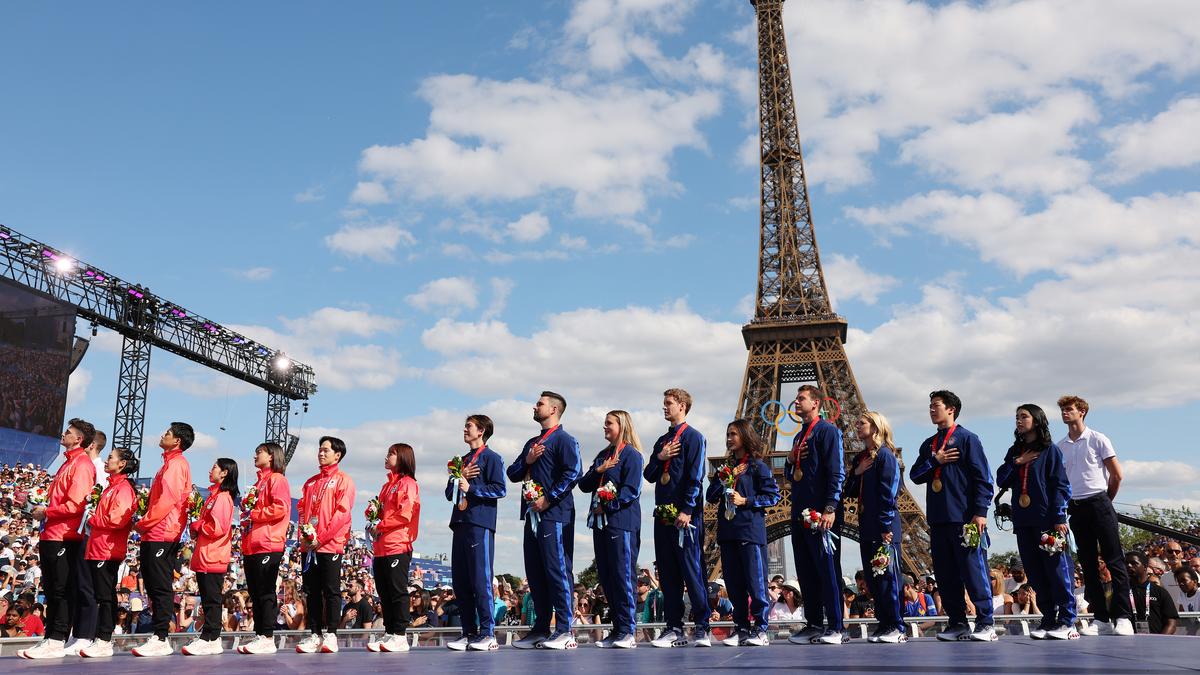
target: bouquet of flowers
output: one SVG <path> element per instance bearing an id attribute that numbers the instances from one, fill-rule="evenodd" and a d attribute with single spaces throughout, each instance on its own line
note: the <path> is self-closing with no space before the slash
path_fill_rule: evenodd
<path id="1" fill-rule="evenodd" d="M 465 502 L 460 504 L 461 495 L 460 494 L 460 486 L 459 482 L 463 477 L 463 472 L 465 467 L 464 462 L 462 457 L 456 456 L 447 462 L 447 468 L 449 476 L 453 479 L 453 490 L 452 503 L 459 506 L 460 510 L 465 510 Z"/>
<path id="2" fill-rule="evenodd" d="M 381 503 L 377 497 L 372 497 L 369 501 L 365 510 L 364 515 L 367 521 L 366 536 L 368 547 L 374 539 L 375 527 L 381 519 L 382 509 Z"/>
<path id="3" fill-rule="evenodd" d="M 655 507 L 655 516 L 662 525 L 674 525 L 679 513 L 678 508 L 673 504 L 662 504 Z"/>
<path id="4" fill-rule="evenodd" d="M 243 497 L 241 505 L 242 510 L 248 514 L 255 506 L 257 501 L 257 486 L 251 486 L 248 490 L 245 496 Z"/>
<path id="5" fill-rule="evenodd" d="M 981 546 L 983 534 L 982 528 L 974 522 L 963 524 L 962 536 L 961 534 L 962 546 L 966 548 L 978 548 Z"/>
<path id="6" fill-rule="evenodd" d="M 732 495 L 735 490 L 736 483 L 738 478 L 735 467 L 732 463 L 726 463 L 719 468 L 716 473 L 716 477 L 725 486 L 725 516 L 727 520 L 732 520 L 736 514 L 736 507 L 732 500 Z"/>
<path id="7" fill-rule="evenodd" d="M 602 506 L 616 499 L 618 493 L 618 489 L 612 481 L 608 481 L 603 485 L 598 488 L 594 494 L 592 505 L 592 511 L 589 515 L 588 522 L 588 526 L 594 529 L 602 529 L 606 527 L 607 523 L 607 518 Z"/>
<path id="8" fill-rule="evenodd" d="M 1041 534 L 1040 539 L 1039 548 L 1051 555 L 1059 554 L 1066 549 L 1066 536 L 1056 530 L 1049 530 Z"/>
<path id="9" fill-rule="evenodd" d="M 95 512 L 96 507 L 103 492 L 103 486 L 99 484 L 95 484 L 85 500 L 85 510 L 79 526 L 77 532 L 82 534 L 87 527 L 91 514 Z"/>
<path id="10" fill-rule="evenodd" d="M 311 544 L 315 542 L 316 534 L 315 527 L 310 523 L 304 523 L 298 528 L 301 541 L 306 544 Z"/>
<path id="11" fill-rule="evenodd" d="M 189 521 L 195 521 L 200 517 L 204 504 L 205 500 L 195 485 L 193 485 L 193 489 L 188 501 L 188 517 Z"/>
<path id="12" fill-rule="evenodd" d="M 806 508 L 800 513 L 801 523 L 805 529 L 818 529 L 821 518 L 821 513 L 811 508 Z"/>
<path id="13" fill-rule="evenodd" d="M 138 486 L 136 494 L 135 520 L 145 516 L 148 510 L 150 498 L 150 489 L 145 486 Z"/>
<path id="14" fill-rule="evenodd" d="M 874 576 L 879 576 L 885 574 L 891 568 L 892 562 L 893 550 L 891 546 L 887 544 L 881 544 L 870 561 L 871 569 Z"/>
<path id="15" fill-rule="evenodd" d="M 523 482 L 521 492 L 523 499 L 532 507 L 533 503 L 545 495 L 544 488 L 537 483 L 531 480 L 527 480 Z M 540 523 L 540 514 L 531 508 L 527 511 L 535 531 Z"/>
<path id="16" fill-rule="evenodd" d="M 48 492 L 47 488 L 40 486 L 35 486 L 28 492 L 24 508 L 27 513 L 32 512 L 34 508 L 45 505 L 48 500 Z"/>

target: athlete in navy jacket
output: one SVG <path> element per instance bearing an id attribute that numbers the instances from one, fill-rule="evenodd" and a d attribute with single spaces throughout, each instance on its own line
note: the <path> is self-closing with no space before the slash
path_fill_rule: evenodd
<path id="1" fill-rule="evenodd" d="M 610 604 L 613 630 L 607 638 L 596 642 L 597 647 L 635 648 L 636 577 L 640 542 L 641 519 L 640 498 L 643 463 L 641 445 L 628 411 L 614 410 L 606 414 L 603 433 L 609 445 L 597 455 L 587 473 L 579 480 L 580 491 L 593 494 L 587 523 L 592 530 L 597 570 L 604 593 Z M 601 489 L 610 483 L 615 490 L 612 498 L 607 500 L 600 495 Z"/>
<path id="2" fill-rule="evenodd" d="M 1073 561 L 1066 551 L 1051 554 L 1039 548 L 1042 533 L 1053 530 L 1067 537 L 1067 506 L 1071 493 L 1061 450 L 1052 441 L 1046 415 L 1038 405 L 1024 404 L 1016 409 L 1015 441 L 998 471 L 996 481 L 999 488 L 1012 488 L 1012 520 L 1022 562 L 1043 613 L 1041 625 L 1030 634 L 1035 638 L 1076 639 L 1080 636 L 1075 630 L 1076 610 L 1073 589 Z"/>
<path id="3" fill-rule="evenodd" d="M 834 523 L 845 476 L 842 433 L 834 424 L 819 417 L 822 394 L 814 385 L 802 385 L 794 402 L 804 422 L 793 440 L 793 447 L 785 463 L 785 474 L 791 483 L 792 518 L 791 522 L 793 551 L 803 598 L 807 626 L 788 639 L 795 644 L 819 643 L 828 644 L 841 644 L 849 640 L 843 621 L 842 581 L 837 572 L 836 549 L 829 546 L 828 532 Z M 800 516 L 807 508 L 821 515 L 814 527 L 805 527 Z"/>
<path id="4" fill-rule="evenodd" d="M 705 500 L 717 504 L 717 535 L 724 578 L 730 601 L 734 608 L 733 617 L 738 632 L 723 641 L 730 646 L 765 646 L 769 644 L 768 627 L 769 598 L 767 591 L 767 575 L 765 510 L 779 502 L 780 494 L 769 466 L 762 461 L 763 443 L 746 419 L 738 419 L 728 425 L 726 434 L 727 464 L 735 482 L 731 490 L 723 481 L 720 468 L 710 481 Z M 753 631 L 749 620 L 752 615 L 754 622 Z"/>
<path id="5" fill-rule="evenodd" d="M 524 530 L 524 553 L 529 589 L 533 597 L 536 621 L 529 634 L 514 643 L 514 647 L 525 649 L 540 647 L 558 650 L 576 648 L 576 642 L 570 630 L 573 616 L 572 590 L 573 582 L 572 565 L 575 515 L 572 491 L 580 476 L 582 467 L 577 440 L 560 427 L 559 421 L 566 406 L 565 398 L 553 392 L 543 391 L 533 410 L 534 419 L 542 425 L 541 433 L 527 441 L 518 457 L 507 469 L 508 480 L 521 484 L 529 479 L 542 488 L 543 494 L 531 503 L 522 496 L 520 516 L 526 523 Z M 554 635 L 549 635 L 552 612 L 557 626 Z"/>
<path id="6" fill-rule="evenodd" d="M 489 651 L 499 648 L 494 636 L 494 601 L 492 590 L 497 501 L 506 495 L 502 458 L 485 445 L 494 432 L 493 421 L 485 415 L 477 414 L 468 417 L 464 423 L 463 438 L 470 448 L 461 458 L 463 465 L 462 478 L 457 480 L 452 477 L 448 479 L 445 494 L 452 504 L 450 526 L 453 533 L 451 561 L 454 591 L 461 611 L 462 636 L 446 645 L 454 651 L 472 650 Z M 459 486 L 457 504 L 454 498 L 455 482 Z"/>
<path id="7" fill-rule="evenodd" d="M 651 645 L 665 648 L 688 645 L 689 641 L 683 630 L 683 597 L 685 580 L 695 623 L 691 643 L 699 647 L 711 647 L 706 577 L 703 567 L 702 555 L 704 540 L 703 505 L 701 498 L 705 468 L 706 441 L 703 435 L 685 422 L 693 399 L 685 390 L 674 388 L 664 392 L 663 415 L 672 425 L 656 442 L 644 470 L 644 478 L 655 485 L 656 513 L 654 519 L 655 553 L 665 608 L 666 629 Z M 663 524 L 657 512 L 663 505 L 672 505 L 679 511 L 673 523 Z"/>
<path id="8" fill-rule="evenodd" d="M 899 575 L 901 556 L 901 524 L 896 503 L 902 473 L 894 452 L 892 431 L 886 418 L 880 413 L 868 411 L 856 423 L 856 434 L 866 448 L 853 459 L 845 489 L 846 503 L 857 503 L 861 561 L 875 605 L 875 616 L 878 621 L 878 629 L 868 638 L 868 642 L 902 643 L 907 640 L 902 615 L 902 587 Z M 880 548 L 886 546 L 890 551 L 890 566 L 880 574 L 875 574 L 872 562 Z"/>
<path id="9" fill-rule="evenodd" d="M 977 436 L 956 423 L 962 408 L 961 400 L 952 392 L 940 390 L 931 393 L 929 411 L 931 420 L 938 428 L 937 433 L 922 443 L 917 460 L 910 470 L 910 479 L 917 484 L 926 484 L 927 520 L 931 529 L 931 553 L 944 609 L 949 619 L 947 630 L 937 634 L 940 640 L 995 640 L 992 598 L 987 553 L 986 519 L 993 493 L 993 484 L 982 444 Z M 975 522 L 984 533 L 977 549 L 962 546 L 963 524 Z M 976 631 L 970 633 L 966 618 L 964 595 L 969 595 L 976 609 Z"/>

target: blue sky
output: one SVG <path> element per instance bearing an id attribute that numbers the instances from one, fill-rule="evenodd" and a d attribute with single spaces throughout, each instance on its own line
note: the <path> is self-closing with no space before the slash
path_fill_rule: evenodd
<path id="1" fill-rule="evenodd" d="M 661 433 L 660 392 L 681 385 L 697 395 L 693 421 L 717 443 L 735 405 L 746 357 L 739 331 L 755 287 L 758 214 L 756 49 L 752 8 L 743 1 L 564 0 L 540 3 L 458 3 L 453 14 L 435 3 L 270 3 L 148 7 L 134 3 L 9 5 L 0 10 L 0 221 L 312 364 L 321 388 L 308 413 L 292 417 L 304 440 L 289 476 L 296 488 L 315 467 L 312 449 L 321 432 L 343 435 L 362 501 L 381 484 L 382 451 L 396 440 L 415 445 L 426 498 L 419 552 L 448 552 L 447 507 L 438 496 L 444 459 L 461 449 L 461 418 L 479 410 L 498 420 L 493 446 L 509 459 L 535 430 L 528 407 L 542 388 L 561 390 L 571 404 L 565 422 L 591 458 L 603 446 L 599 423 L 608 408 L 631 409 L 647 443 Z M 1120 501 L 1200 505 L 1200 467 L 1177 431 L 1200 411 L 1195 383 L 1200 376 L 1200 170 L 1200 36 L 1190 3 L 944 2 L 792 0 L 784 12 L 818 241 L 836 307 L 852 324 L 848 352 L 868 405 L 895 420 L 900 443 L 913 452 L 930 430 L 923 414 L 927 392 L 948 385 L 965 399 L 964 423 L 982 436 L 994 466 L 1009 443 L 1013 407 L 1074 391 L 1093 401 L 1092 426 L 1111 435 L 1129 476 Z M 156 351 L 146 425 L 151 438 L 171 419 L 189 419 L 203 435 L 191 456 L 197 475 L 218 455 L 247 459 L 263 430 L 263 394 Z M 69 412 L 111 425 L 120 339 L 103 330 L 72 380 Z M 501 543 L 516 543 L 515 498 L 502 506 Z M 501 546 L 498 569 L 520 570 L 520 556 Z M 580 524 L 577 568 L 590 562 L 590 540 Z"/>

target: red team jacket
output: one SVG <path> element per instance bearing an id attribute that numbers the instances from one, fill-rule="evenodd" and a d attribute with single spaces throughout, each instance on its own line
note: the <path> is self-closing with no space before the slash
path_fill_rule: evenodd
<path id="1" fill-rule="evenodd" d="M 90 519 L 91 532 L 85 553 L 85 559 L 99 561 L 116 560 L 124 558 L 136 508 L 136 492 L 131 482 L 125 474 L 116 473 L 108 476 L 108 485 L 101 495 L 95 510 Z"/>
<path id="2" fill-rule="evenodd" d="M 192 490 L 189 464 L 179 449 L 163 453 L 163 465 L 153 479 L 147 512 L 134 527 L 141 535 L 142 542 L 177 542 L 181 537 L 187 518 L 188 503 Z"/>
<path id="3" fill-rule="evenodd" d="M 232 497 L 228 492 L 219 490 L 219 484 L 212 484 L 210 488 L 210 494 L 201 510 L 200 517 L 191 524 L 190 529 L 196 541 L 190 565 L 192 570 L 199 573 L 227 573 L 232 547 L 232 521 L 234 507 Z"/>
<path id="4" fill-rule="evenodd" d="M 373 554 L 377 557 L 411 553 L 418 533 L 420 506 L 418 485 L 412 477 L 392 473 L 378 495 L 380 506 L 380 520 L 376 525 L 376 536 L 373 546 Z"/>
<path id="5" fill-rule="evenodd" d="M 241 543 L 243 555 L 251 555 L 280 552 L 284 550 L 287 531 L 290 518 L 290 487 L 284 475 L 273 471 L 268 467 L 259 470 L 256 485 L 256 502 L 249 514 L 251 525 L 248 531 L 244 532 Z"/>
<path id="6" fill-rule="evenodd" d="M 320 467 L 320 472 L 305 482 L 299 507 L 299 525 L 312 523 L 316 530 L 316 552 L 342 554 L 349 536 L 355 493 L 354 483 L 347 474 L 341 471 L 338 464 Z"/>
<path id="7" fill-rule="evenodd" d="M 56 474 L 48 490 L 45 526 L 40 539 L 46 541 L 79 541 L 83 539 L 83 533 L 78 532 L 86 505 L 86 500 L 96 482 L 95 466 L 84 448 L 77 448 L 64 453 L 65 463 Z"/>

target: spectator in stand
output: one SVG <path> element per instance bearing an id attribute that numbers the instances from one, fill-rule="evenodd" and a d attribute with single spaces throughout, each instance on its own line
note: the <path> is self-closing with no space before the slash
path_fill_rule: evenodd
<path id="1" fill-rule="evenodd" d="M 1178 606 L 1181 601 L 1181 595 L 1180 586 L 1175 578 L 1175 573 L 1185 567 L 1184 552 L 1182 544 L 1178 540 L 1170 539 L 1166 541 L 1163 560 L 1167 565 L 1160 574 L 1162 585 L 1171 597 L 1174 603 Z"/>
<path id="2" fill-rule="evenodd" d="M 1152 634 L 1165 634 L 1170 635 L 1176 632 L 1179 617 L 1178 612 L 1166 591 L 1161 587 L 1149 581 L 1148 557 L 1140 551 L 1131 551 L 1126 554 L 1124 564 L 1135 581 L 1133 596 L 1134 617 L 1138 624 L 1138 631 L 1147 631 Z"/>
<path id="3" fill-rule="evenodd" d="M 1180 588 L 1180 599 L 1177 608 L 1180 612 L 1200 612 L 1200 574 L 1189 568 L 1182 568 L 1173 574 Z M 1188 635 L 1196 635 L 1200 620 L 1193 618 L 1181 620 L 1181 626 Z"/>
<path id="4" fill-rule="evenodd" d="M 800 591 L 799 582 L 795 580 L 788 580 L 776 583 L 779 589 L 778 597 L 772 606 L 769 615 L 769 619 L 773 624 L 777 621 L 786 622 L 804 621 L 803 607 L 800 598 Z"/>
<path id="5" fill-rule="evenodd" d="M 5 623 L 2 631 L 0 631 L 0 637 L 13 638 L 26 637 L 26 634 L 22 628 L 22 621 L 20 611 L 15 607 L 9 607 L 5 614 Z"/>
<path id="6" fill-rule="evenodd" d="M 855 596 L 848 609 L 848 614 L 849 618 L 874 618 L 874 602 L 869 589 L 863 569 L 855 572 Z"/>

